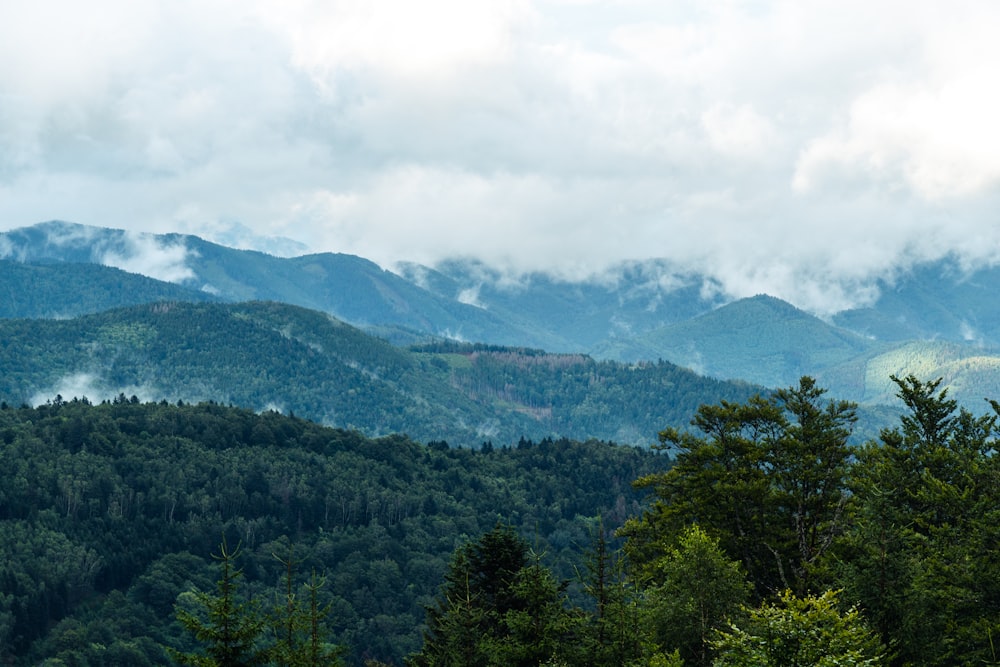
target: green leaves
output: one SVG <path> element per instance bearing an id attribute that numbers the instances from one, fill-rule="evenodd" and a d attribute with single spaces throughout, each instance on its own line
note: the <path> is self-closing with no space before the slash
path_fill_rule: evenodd
<path id="1" fill-rule="evenodd" d="M 658 649 L 677 650 L 687 665 L 708 665 L 710 657 L 710 640 L 716 630 L 722 627 L 728 619 L 738 614 L 741 606 L 748 600 L 751 588 L 740 566 L 725 555 L 719 547 L 718 541 L 708 536 L 697 524 L 684 530 L 677 540 L 677 546 L 669 548 L 664 556 L 655 562 L 653 579 L 645 591 L 645 616 L 648 638 Z"/>
<path id="2" fill-rule="evenodd" d="M 818 596 L 797 597 L 787 590 L 777 602 L 747 610 L 748 616 L 744 622 L 732 624 L 711 643 L 718 655 L 712 664 L 716 667 L 876 667 L 884 663 L 883 651 L 876 635 L 867 626 L 858 609 L 852 607 L 843 612 L 838 609 L 838 594 L 830 590 Z"/>
<path id="3" fill-rule="evenodd" d="M 799 591 L 809 590 L 834 537 L 843 526 L 842 508 L 846 500 L 845 477 L 849 451 L 846 442 L 855 419 L 853 403 L 822 402 L 824 393 L 811 378 L 803 377 L 798 386 L 778 391 L 771 397 L 754 396 L 743 405 L 726 402 L 700 407 L 691 423 L 702 435 L 667 429 L 660 433 L 661 446 L 677 453 L 673 467 L 666 472 L 639 479 L 636 486 L 651 489 L 657 494 L 651 510 L 638 520 L 631 520 L 622 532 L 629 537 L 628 552 L 643 572 L 656 560 L 657 540 L 674 540 L 688 524 L 696 523 L 717 539 L 725 552 L 743 564 L 759 598 L 789 586 Z"/>
<path id="4" fill-rule="evenodd" d="M 1000 478 L 994 433 L 997 416 L 975 416 L 963 409 L 955 413 L 957 405 L 940 387 L 941 381 L 922 382 L 912 375 L 902 379 L 892 377 L 909 412 L 901 418 L 901 428 L 883 429 L 881 445 L 873 443 L 862 449 L 850 476 L 855 505 L 851 529 L 842 542 L 843 562 L 840 573 L 846 592 L 864 605 L 887 645 L 894 647 L 897 661 L 930 665 L 970 664 L 996 660 L 988 640 L 1000 623 L 1000 592 L 996 583 L 1000 568 L 994 553 L 1000 538 L 996 505 L 1000 496 Z"/>

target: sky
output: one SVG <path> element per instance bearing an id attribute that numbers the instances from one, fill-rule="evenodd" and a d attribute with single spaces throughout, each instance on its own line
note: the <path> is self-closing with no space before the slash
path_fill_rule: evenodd
<path id="1" fill-rule="evenodd" d="M 361 255 L 388 267 L 401 259 L 428 264 L 450 257 L 476 258 L 513 274 L 542 270 L 572 279 L 601 274 L 620 262 L 662 257 L 679 270 L 711 275 L 732 297 L 767 292 L 817 312 L 832 312 L 873 299 L 872 279 L 896 276 L 916 262 L 950 257 L 968 269 L 1000 262 L 1000 39 L 1000 3 L 986 1 L 892 0 L 697 1 L 671 0 L 132 0 L 0 0 L 0 231 L 53 219 L 145 232 L 179 232 L 274 252 L 342 252 Z"/>

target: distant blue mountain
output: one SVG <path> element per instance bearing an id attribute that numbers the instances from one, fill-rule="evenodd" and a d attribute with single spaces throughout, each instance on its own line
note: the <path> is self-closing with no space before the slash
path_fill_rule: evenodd
<path id="1" fill-rule="evenodd" d="M 145 235 L 63 222 L 50 222 L 0 233 L 0 289 L 13 296 L 0 303 L 0 317 L 61 317 L 150 301 L 277 301 L 324 312 L 400 345 L 446 339 L 588 354 L 595 358 L 629 362 L 664 359 L 715 377 L 742 379 L 767 386 L 791 384 L 803 373 L 825 379 L 841 396 L 858 400 L 892 400 L 888 373 L 948 377 L 954 396 L 981 402 L 983 392 L 994 392 L 990 374 L 1000 341 L 1000 269 L 989 267 L 964 272 L 953 259 L 926 264 L 874 284 L 879 296 L 870 306 L 845 311 L 823 320 L 767 295 L 726 304 L 706 276 L 681 272 L 663 260 L 623 263 L 599 278 L 572 281 L 540 273 L 512 277 L 476 260 L 451 260 L 432 267 L 403 263 L 390 272 L 363 258 L 334 252 L 282 258 L 256 251 L 231 249 L 191 235 Z"/>

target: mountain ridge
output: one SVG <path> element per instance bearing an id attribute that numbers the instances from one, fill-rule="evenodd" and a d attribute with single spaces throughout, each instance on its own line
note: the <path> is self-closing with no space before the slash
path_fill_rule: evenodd
<path id="1" fill-rule="evenodd" d="M 587 354 L 596 359 L 629 362 L 664 359 L 721 378 L 737 378 L 765 386 L 787 386 L 803 374 L 815 375 L 840 397 L 864 402 L 890 400 L 885 379 L 873 376 L 888 369 L 897 374 L 919 373 L 927 377 L 948 377 L 954 396 L 967 405 L 980 406 L 982 390 L 1000 389 L 989 374 L 1000 347 L 1000 303 L 991 296 L 1000 288 L 1000 269 L 961 270 L 954 259 L 918 266 L 876 283 L 879 296 L 871 304 L 820 319 L 772 296 L 725 301 L 709 277 L 682 273 L 660 260 L 622 264 L 616 276 L 573 283 L 538 272 L 514 279 L 475 260 L 452 260 L 433 267 L 402 263 L 394 273 L 360 257 L 330 252 L 280 258 L 256 251 L 237 250 L 183 234 L 147 235 L 53 221 L 0 234 L 0 255 L 28 264 L 1 264 L 9 294 L 32 294 L 30 303 L 11 298 L 0 312 L 7 317 L 66 317 L 142 301 L 219 301 L 272 300 L 325 312 L 402 346 L 446 339 Z M 107 281 L 111 274 L 93 269 L 93 276 L 37 285 L 21 275 L 30 266 L 63 267 L 45 270 L 83 273 L 82 265 L 115 264 L 120 270 L 172 279 L 159 285 L 115 273 L 119 291 L 137 295 L 130 301 L 110 293 L 94 299 L 89 281 Z M 943 357 L 935 341 L 953 345 Z"/>
<path id="2" fill-rule="evenodd" d="M 470 448 L 491 440 L 508 444 L 526 438 L 564 437 L 648 445 L 666 424 L 683 427 L 699 404 L 721 400 L 744 400 L 760 388 L 744 383 L 713 380 L 665 362 L 629 365 L 593 359 L 585 355 L 550 354 L 535 350 L 454 343 L 413 349 L 400 348 L 320 312 L 275 302 L 237 303 L 163 303 L 134 306 L 66 320 L 0 320 L 0 399 L 9 404 L 38 403 L 57 397 L 102 400 L 124 393 L 148 401 L 229 403 L 257 410 L 279 410 L 332 426 L 357 429 L 372 437 L 404 432 L 421 441 L 443 440 Z"/>

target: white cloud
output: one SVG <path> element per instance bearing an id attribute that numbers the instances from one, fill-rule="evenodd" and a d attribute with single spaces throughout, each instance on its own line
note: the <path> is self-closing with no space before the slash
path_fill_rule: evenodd
<path id="1" fill-rule="evenodd" d="M 769 121 L 758 113 L 749 104 L 735 108 L 719 105 L 714 105 L 702 113 L 701 122 L 711 147 L 723 155 L 738 158 L 755 158 L 759 160 L 766 159 L 765 154 L 778 138 Z"/>
<path id="2" fill-rule="evenodd" d="M 797 167 L 794 185 L 801 190 L 824 186 L 824 172 L 853 171 L 869 182 L 885 182 L 884 187 L 908 187 L 925 200 L 933 200 L 974 195 L 1000 185 L 1000 125 L 995 121 L 1000 113 L 1000 94 L 991 83 L 995 77 L 995 70 L 982 67 L 939 84 L 881 85 L 859 97 L 852 105 L 847 127 L 818 138 L 806 147 Z"/>
<path id="3" fill-rule="evenodd" d="M 823 0 L 701 3 L 648 0 L 431 0 L 422 4 L 399 0 L 219 0 L 152 2 L 40 0 L 5 4 L 0 30 L 0 227 L 11 228 L 55 218 L 138 231 L 222 234 L 235 221 L 253 230 L 240 238 L 287 237 L 309 243 L 312 250 L 357 252 L 387 265 L 399 259 L 432 262 L 446 256 L 477 256 L 511 271 L 548 270 L 567 276 L 595 273 L 624 258 L 665 257 L 681 269 L 706 271 L 732 295 L 769 291 L 821 312 L 869 298 L 868 280 L 919 260 L 954 253 L 968 264 L 999 259 L 1000 229 L 994 223 L 1000 177 L 1000 95 L 993 84 L 1000 48 L 991 31 L 1000 21 L 1000 8 L 989 2 Z M 163 276 L 184 277 L 183 250 L 141 247 L 110 260 L 128 269 L 143 255 Z"/>
<path id="4" fill-rule="evenodd" d="M 471 305 L 480 308 L 484 308 L 484 306 L 479 299 L 479 296 L 481 285 L 461 290 L 458 294 L 456 298 L 459 302 L 467 305 Z"/>
<path id="5" fill-rule="evenodd" d="M 188 250 L 182 243 L 170 244 L 161 244 L 154 235 L 126 232 L 123 239 L 125 245 L 123 249 L 106 250 L 98 259 L 99 263 L 134 273 L 138 273 L 165 281 L 179 283 L 195 277 L 194 272 L 187 266 Z"/>

